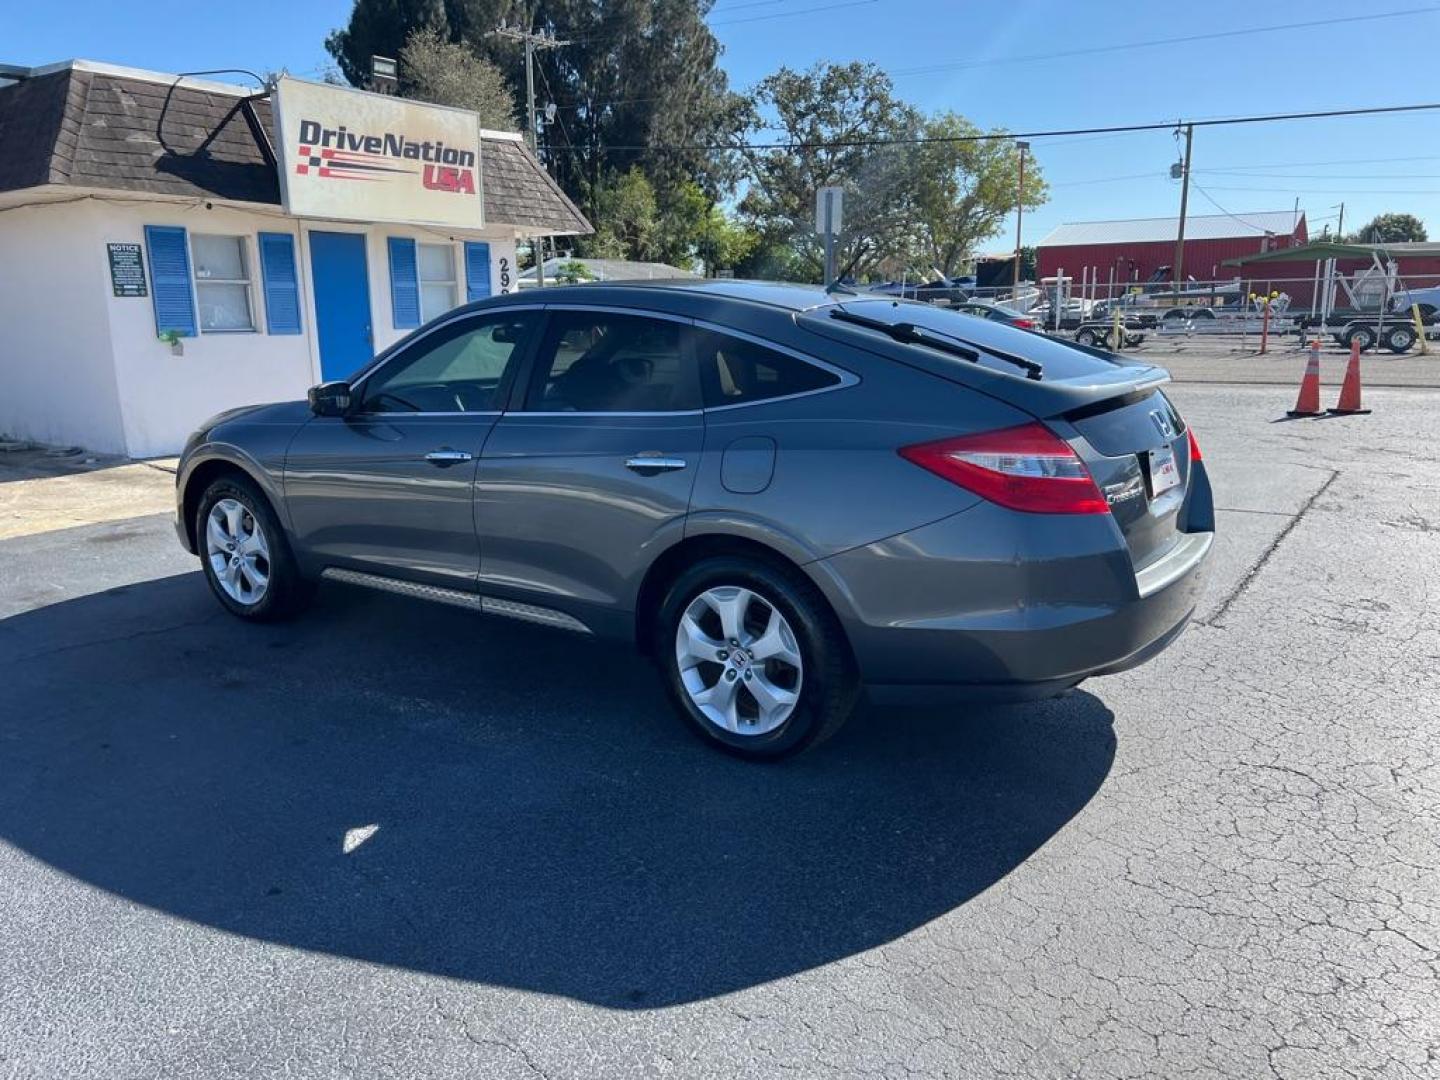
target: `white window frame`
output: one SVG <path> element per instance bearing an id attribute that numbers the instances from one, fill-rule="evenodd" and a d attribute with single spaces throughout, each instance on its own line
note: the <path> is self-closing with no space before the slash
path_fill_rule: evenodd
<path id="1" fill-rule="evenodd" d="M 250 237 L 245 234 L 198 232 L 187 229 L 187 238 L 190 247 L 191 277 L 194 293 L 196 330 L 201 334 L 242 334 L 258 332 L 253 276 Z M 204 326 L 201 302 L 201 288 L 208 284 L 221 285 L 243 285 L 250 323 L 249 327 L 221 328 L 208 328 Z M 236 241 L 245 278 L 239 279 L 200 278 L 194 240 L 198 237 L 216 238 Z"/>
<path id="2" fill-rule="evenodd" d="M 457 256 L 457 244 L 444 242 L 427 242 L 416 239 L 416 277 L 421 323 L 423 325 L 440 316 L 461 306 L 462 301 L 459 289 L 459 272 L 460 260 Z M 446 279 L 427 279 L 424 275 L 424 267 L 420 249 L 427 247 L 449 249 L 450 278 Z M 427 286 L 449 286 L 452 302 L 443 312 L 425 312 L 425 290 Z"/>

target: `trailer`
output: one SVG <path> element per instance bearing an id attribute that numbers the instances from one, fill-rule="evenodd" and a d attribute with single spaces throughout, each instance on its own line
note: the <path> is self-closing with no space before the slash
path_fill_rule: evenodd
<path id="1" fill-rule="evenodd" d="M 1104 320 L 1093 319 L 1084 321 L 1077 321 L 1073 327 L 1065 327 L 1062 322 L 1061 332 L 1069 333 L 1073 340 L 1080 344 L 1092 347 L 1101 347 L 1115 350 L 1118 346 L 1113 322 Z M 1126 320 L 1123 331 L 1123 348 L 1135 348 L 1145 341 L 1147 327 L 1139 325 L 1139 320 Z"/>
<path id="2" fill-rule="evenodd" d="M 1402 354 L 1414 346 L 1419 337 L 1413 318 L 1397 312 L 1385 314 L 1373 312 L 1337 311 L 1324 315 L 1300 315 L 1295 317 L 1293 329 L 1302 342 L 1317 333 L 1330 336 L 1337 344 L 1347 348 L 1358 342 L 1362 352 L 1381 346 L 1396 354 Z M 1428 340 L 1440 340 L 1440 316 L 1432 315 L 1421 318 L 1421 328 Z"/>

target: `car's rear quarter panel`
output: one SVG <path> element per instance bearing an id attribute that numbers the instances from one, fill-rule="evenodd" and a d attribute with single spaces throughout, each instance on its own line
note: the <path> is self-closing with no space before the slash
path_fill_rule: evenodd
<path id="1" fill-rule="evenodd" d="M 855 385 L 766 402 L 708 410 L 705 416 L 705 450 L 693 494 L 687 536 L 710 532 L 775 533 L 790 537 L 804 560 L 821 558 L 938 520 L 974 506 L 979 497 L 913 466 L 898 455 L 899 448 L 914 443 L 1023 422 L 1027 417 L 1016 409 L 915 370 L 902 367 L 867 352 L 796 331 L 788 315 L 756 319 L 747 331 L 854 374 L 860 380 Z M 761 491 L 738 491 L 725 483 L 726 453 L 768 439 L 775 443 L 773 475 Z"/>

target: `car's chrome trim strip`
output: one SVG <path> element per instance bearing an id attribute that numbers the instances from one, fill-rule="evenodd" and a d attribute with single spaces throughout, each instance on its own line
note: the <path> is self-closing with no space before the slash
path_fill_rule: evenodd
<path id="1" fill-rule="evenodd" d="M 344 421 L 364 420 L 374 422 L 389 422 L 420 417 L 444 417 L 455 419 L 470 417 L 497 417 L 503 415 L 503 410 L 456 411 L 374 412 L 362 412 L 340 417 L 328 417 L 322 419 L 336 419 Z"/>
<path id="2" fill-rule="evenodd" d="M 395 578 L 337 567 L 327 567 L 322 572 L 322 577 L 346 583 L 476 610 L 480 610 L 480 597 L 476 594 L 454 589 L 408 581 Z"/>
<path id="3" fill-rule="evenodd" d="M 476 593 L 410 581 L 338 567 L 327 567 L 322 572 L 322 578 L 424 600 L 447 604 L 485 613 L 587 634 L 591 633 L 589 627 L 569 614 L 541 606 L 491 597 L 483 597 Z"/>
<path id="4" fill-rule="evenodd" d="M 586 311 L 646 317 L 679 323 L 741 339 L 819 368 L 836 376 L 840 381 L 834 385 L 797 393 L 753 401 L 707 407 L 697 410 L 657 410 L 633 412 L 530 412 L 523 409 L 462 412 L 363 413 L 356 416 L 442 417 L 512 415 L 545 416 L 673 416 L 696 415 L 766 405 L 842 390 L 859 384 L 862 380 L 852 372 L 780 343 L 722 324 L 673 313 L 608 304 L 551 303 L 531 301 L 521 304 L 499 304 L 483 309 L 462 312 L 426 328 L 422 334 L 403 338 L 386 350 L 356 376 L 350 384 L 352 396 L 373 375 L 387 365 L 402 343 L 409 346 L 465 318 L 479 318 L 492 313 L 519 311 Z"/>
<path id="5" fill-rule="evenodd" d="M 1187 574 L 1205 558 L 1213 544 L 1214 532 L 1197 533 L 1183 534 L 1181 540 L 1165 555 L 1136 573 L 1137 588 L 1142 599 L 1159 592 Z"/>
<path id="6" fill-rule="evenodd" d="M 590 628 L 569 614 L 545 607 L 491 597 L 482 597 L 480 609 L 486 613 L 587 634 L 591 633 Z"/>
<path id="7" fill-rule="evenodd" d="M 621 411 L 529 411 L 516 409 L 504 413 L 506 419 L 535 417 L 544 418 L 569 417 L 586 417 L 590 418 L 605 417 L 675 417 L 698 416 L 702 414 L 702 410 L 695 409 L 689 410 Z"/>

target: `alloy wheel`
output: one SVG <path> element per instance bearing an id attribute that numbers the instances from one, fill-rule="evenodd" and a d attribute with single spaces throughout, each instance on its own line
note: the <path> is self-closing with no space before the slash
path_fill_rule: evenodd
<path id="1" fill-rule="evenodd" d="M 761 736 L 777 730 L 791 716 L 799 700 L 803 681 L 803 662 L 796 636 L 786 618 L 775 605 L 754 590 L 736 586 L 715 586 L 699 594 L 686 608 L 677 626 L 675 652 L 681 681 L 694 707 L 711 722 L 727 733 L 744 736 Z"/>
<path id="2" fill-rule="evenodd" d="M 271 566 L 268 544 L 261 524 L 251 510 L 234 498 L 224 498 L 215 503 L 207 516 L 206 533 L 207 557 L 216 580 L 225 594 L 237 603 L 248 606 L 258 603 L 268 590 Z"/>

